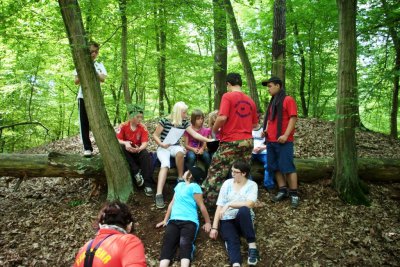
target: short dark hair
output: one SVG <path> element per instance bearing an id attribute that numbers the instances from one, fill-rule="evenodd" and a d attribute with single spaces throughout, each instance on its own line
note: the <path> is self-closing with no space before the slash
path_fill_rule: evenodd
<path id="1" fill-rule="evenodd" d="M 226 82 L 232 84 L 230 85 L 235 86 L 237 85 L 242 86 L 242 82 L 241 75 L 238 73 L 229 73 L 226 78 Z"/>
<path id="2" fill-rule="evenodd" d="M 89 47 L 92 46 L 96 47 L 98 50 L 100 46 L 97 42 L 93 41 L 90 41 L 89 43 Z"/>
<path id="3" fill-rule="evenodd" d="M 133 217 L 127 205 L 119 201 L 114 201 L 110 202 L 107 202 L 100 211 L 97 218 L 96 222 L 95 222 L 98 229 L 98 224 L 116 225 L 125 229 L 131 222 L 133 222 Z M 132 225 L 132 232 L 133 230 L 133 224 Z"/>
<path id="4" fill-rule="evenodd" d="M 196 121 L 199 117 L 203 118 L 205 117 L 203 112 L 201 110 L 197 109 L 196 109 L 192 111 L 191 116 L 191 121 L 192 125 L 194 125 Z"/>
<path id="5" fill-rule="evenodd" d="M 246 173 L 245 177 L 248 178 L 249 178 L 250 174 L 250 170 L 251 170 L 250 164 L 242 160 L 238 160 L 234 162 L 232 166 L 233 167 L 236 169 L 240 170 L 242 173 Z"/>

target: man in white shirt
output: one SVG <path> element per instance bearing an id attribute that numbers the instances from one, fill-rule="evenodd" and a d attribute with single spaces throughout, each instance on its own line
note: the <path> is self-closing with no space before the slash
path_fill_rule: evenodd
<path id="1" fill-rule="evenodd" d="M 84 150 L 84 157 L 92 157 L 93 148 L 89 136 L 90 125 L 85 107 L 82 90 L 82 88 L 80 85 L 78 96 L 77 95 L 78 103 L 79 119 L 80 125 L 80 129 L 81 139 L 83 144 Z M 94 62 L 94 66 L 99 78 L 100 82 L 104 82 L 107 75 L 107 71 L 102 63 L 96 61 L 99 51 L 99 44 L 95 42 L 90 42 L 90 53 L 91 57 Z M 78 77 L 76 69 L 74 72 L 75 78 L 75 84 L 81 84 Z"/>

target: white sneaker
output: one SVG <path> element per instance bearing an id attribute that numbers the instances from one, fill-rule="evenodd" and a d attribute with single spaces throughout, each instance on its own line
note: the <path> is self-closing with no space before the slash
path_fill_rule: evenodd
<path id="1" fill-rule="evenodd" d="M 92 151 L 90 150 L 84 150 L 83 154 L 85 158 L 86 157 L 91 157 L 92 155 Z"/>
<path id="2" fill-rule="evenodd" d="M 138 187 L 142 186 L 144 184 L 144 180 L 142 174 L 141 176 L 140 170 L 135 176 L 136 183 Z"/>

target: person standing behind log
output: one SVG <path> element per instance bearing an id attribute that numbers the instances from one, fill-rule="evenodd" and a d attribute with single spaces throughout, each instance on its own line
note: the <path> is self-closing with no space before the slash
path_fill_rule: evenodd
<path id="1" fill-rule="evenodd" d="M 147 196 L 153 196 L 153 192 L 154 182 L 152 177 L 151 158 L 149 152 L 147 151 L 147 147 L 149 139 L 149 134 L 146 126 L 142 124 L 143 116 L 143 108 L 138 105 L 128 105 L 127 108 L 129 119 L 129 121 L 122 124 L 117 131 L 117 137 L 131 170 L 132 175 L 135 179 L 138 188 L 144 184 L 144 191 Z"/>
<path id="2" fill-rule="evenodd" d="M 222 97 L 218 116 L 212 128 L 214 135 L 219 132 L 220 136 L 220 144 L 218 149 L 213 156 L 206 180 L 202 184 L 204 191 L 206 205 L 210 208 L 215 208 L 215 204 L 222 184 L 228 175 L 230 169 L 234 161 L 240 158 L 246 162 L 250 163 L 253 146 L 252 129 L 258 126 L 257 108 L 254 101 L 241 90 L 242 82 L 240 74 L 236 73 L 228 73 L 226 81 L 228 91 Z"/>
<path id="3" fill-rule="evenodd" d="M 281 79 L 277 77 L 273 77 L 261 83 L 268 88 L 269 92 L 272 97 L 266 112 L 264 120 L 264 127 L 266 135 L 267 145 L 267 164 L 270 171 L 275 173 L 276 180 L 280 191 L 272 199 L 273 202 L 278 202 L 290 196 L 291 208 L 297 208 L 299 204 L 299 198 L 297 194 L 298 186 L 298 180 L 296 170 L 294 163 L 294 136 L 295 126 L 297 119 L 297 108 L 295 100 L 291 96 L 287 96 L 283 87 Z M 287 184 L 290 186 L 288 191 Z"/>
<path id="4" fill-rule="evenodd" d="M 82 88 L 80 85 L 77 98 L 78 100 L 79 119 L 81 140 L 82 140 L 84 151 L 83 153 L 84 157 L 92 157 L 93 149 L 89 135 L 90 127 L 88 117 L 85 106 L 83 96 Z M 102 84 L 107 76 L 107 72 L 104 66 L 101 62 L 97 62 L 96 59 L 99 53 L 99 44 L 95 42 L 90 42 L 90 54 L 99 80 Z M 75 79 L 74 81 L 77 86 L 80 82 L 76 69 L 74 72 Z"/>

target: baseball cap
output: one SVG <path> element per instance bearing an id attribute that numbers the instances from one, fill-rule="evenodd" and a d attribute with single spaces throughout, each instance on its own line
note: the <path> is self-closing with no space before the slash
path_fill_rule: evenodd
<path id="1" fill-rule="evenodd" d="M 262 81 L 262 85 L 265 86 L 269 85 L 267 84 L 271 82 L 272 82 L 276 84 L 279 83 L 277 84 L 282 84 L 282 80 L 278 77 L 274 76 L 272 77 L 267 80 Z"/>

